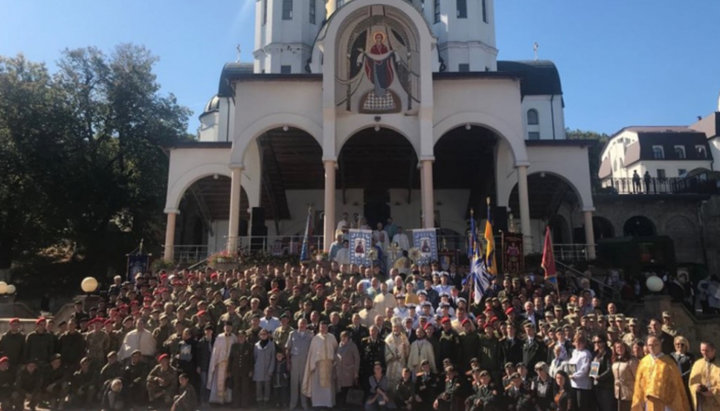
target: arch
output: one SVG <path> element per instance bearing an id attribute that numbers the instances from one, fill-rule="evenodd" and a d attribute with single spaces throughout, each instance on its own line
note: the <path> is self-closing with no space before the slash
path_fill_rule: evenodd
<path id="1" fill-rule="evenodd" d="M 515 130 L 517 127 L 507 123 L 503 120 L 485 112 L 461 112 L 453 115 L 441 120 L 433 125 L 433 146 L 448 132 L 458 127 L 467 125 L 484 127 L 491 130 L 509 144 L 515 164 L 524 164 L 528 163 L 528 157 L 521 130 Z"/>
<path id="2" fill-rule="evenodd" d="M 686 216 L 678 214 L 671 215 L 665 222 L 663 233 L 673 239 L 677 261 L 699 261 L 702 257 L 702 253 L 698 251 L 702 249 L 697 226 L 697 222 Z"/>
<path id="3" fill-rule="evenodd" d="M 323 133 L 322 126 L 311 118 L 293 113 L 275 113 L 260 118 L 242 130 L 242 131 L 233 141 L 230 158 L 230 162 L 239 166 L 243 166 L 245 154 L 250 143 L 266 132 L 273 129 L 285 126 L 296 128 L 302 130 L 312 136 L 321 147 L 324 147 L 322 139 Z"/>
<path id="4" fill-rule="evenodd" d="M 644 216 L 634 216 L 625 221 L 623 228 L 623 232 L 624 236 L 637 237 L 655 236 L 657 232 L 656 227 L 653 221 L 648 218 Z"/>
<path id="5" fill-rule="evenodd" d="M 184 194 L 192 184 L 206 177 L 212 176 L 217 174 L 222 176 L 231 177 L 230 170 L 228 164 L 218 163 L 209 163 L 188 170 L 172 182 L 170 182 L 167 190 L 166 199 L 165 212 L 176 212 L 179 208 L 180 202 Z"/>
<path id="6" fill-rule="evenodd" d="M 615 232 L 613 224 L 607 218 L 599 216 L 593 216 L 593 226 L 594 234 L 596 242 L 601 239 L 610 238 L 615 238 Z"/>
<path id="7" fill-rule="evenodd" d="M 538 196 L 532 194 L 533 188 L 538 188 L 538 184 L 535 184 L 530 180 L 538 177 L 543 178 L 550 177 L 559 179 L 561 182 L 566 184 L 571 190 L 582 209 L 586 209 L 588 207 L 583 198 L 581 192 L 575 184 L 564 175 L 551 171 L 533 170 L 533 172 L 528 174 L 528 185 L 530 192 L 530 202 L 532 203 L 534 198 Z M 511 204 L 511 199 L 517 198 L 517 183 L 514 183 L 507 194 L 498 193 L 498 196 L 503 195 L 507 195 L 507 204 Z"/>
<path id="8" fill-rule="evenodd" d="M 336 157 L 339 158 L 346 144 L 357 135 L 367 130 L 373 130 L 377 132 L 381 132 L 384 130 L 388 130 L 403 137 L 413 149 L 413 151 L 417 159 L 421 157 L 419 148 L 416 142 L 411 139 L 402 128 L 389 123 L 380 121 L 372 125 L 364 123 L 355 127 L 348 133 L 344 133 L 337 143 Z"/>

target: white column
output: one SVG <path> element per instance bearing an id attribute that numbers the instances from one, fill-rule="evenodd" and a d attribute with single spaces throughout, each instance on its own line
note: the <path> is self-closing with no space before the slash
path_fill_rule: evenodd
<path id="1" fill-rule="evenodd" d="M 165 243 L 164 254 L 163 259 L 167 261 L 174 261 L 174 241 L 175 233 L 176 219 L 178 212 L 176 211 L 167 211 L 167 218 L 165 238 Z"/>
<path id="2" fill-rule="evenodd" d="M 336 7 L 337 1 L 335 0 L 327 0 L 326 5 L 326 18 L 329 19 L 332 14 L 336 11 Z"/>
<path id="3" fill-rule="evenodd" d="M 529 200 L 527 178 L 527 165 L 517 165 L 518 181 L 518 192 L 521 226 L 521 230 L 523 234 L 523 242 L 524 252 L 526 255 L 533 252 L 533 245 L 530 221 L 530 217 Z"/>
<path id="4" fill-rule="evenodd" d="M 432 168 L 433 164 L 433 159 L 420 159 L 421 167 L 421 192 L 422 190 L 421 202 L 423 217 L 423 228 L 434 228 L 434 206 L 433 183 L 433 172 Z"/>
<path id="5" fill-rule="evenodd" d="M 585 224 L 585 233 L 587 248 L 587 256 L 588 260 L 594 260 L 596 257 L 596 253 L 594 236 L 593 219 L 593 210 L 592 209 L 583 211 Z"/>
<path id="6" fill-rule="evenodd" d="M 323 249 L 328 252 L 331 244 L 334 240 L 335 234 L 335 210 L 336 172 L 336 160 L 324 160 L 324 174 L 325 178 L 324 199 L 324 225 L 323 236 L 324 234 Z"/>
<path id="7" fill-rule="evenodd" d="M 231 181 L 230 202 L 230 206 L 228 226 L 227 247 L 227 252 L 233 252 L 237 251 L 238 245 L 238 234 L 240 211 L 241 189 L 241 180 L 243 168 L 242 166 L 235 166 L 231 165 Z"/>

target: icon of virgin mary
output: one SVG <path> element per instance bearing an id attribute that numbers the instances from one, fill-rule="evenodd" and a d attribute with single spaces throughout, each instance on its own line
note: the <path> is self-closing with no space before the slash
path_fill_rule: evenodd
<path id="1" fill-rule="evenodd" d="M 394 78 L 394 73 L 392 65 L 392 60 L 394 53 L 385 43 L 385 34 L 379 31 L 373 34 L 374 42 L 366 56 L 365 61 L 365 71 L 368 78 L 375 86 L 375 95 L 379 97 L 383 96 L 386 90 L 390 85 Z"/>

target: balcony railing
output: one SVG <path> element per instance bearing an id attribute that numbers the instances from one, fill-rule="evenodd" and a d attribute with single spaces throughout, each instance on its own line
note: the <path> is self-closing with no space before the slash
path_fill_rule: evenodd
<path id="1" fill-rule="evenodd" d="M 603 181 L 602 187 L 610 193 L 621 194 L 713 194 L 720 193 L 718 186 L 720 181 L 709 179 L 703 175 L 699 175 L 691 177 L 635 179 L 631 178 L 611 178 Z"/>

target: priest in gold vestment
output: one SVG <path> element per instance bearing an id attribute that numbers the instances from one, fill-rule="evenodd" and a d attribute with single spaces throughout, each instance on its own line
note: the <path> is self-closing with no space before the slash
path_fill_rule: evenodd
<path id="1" fill-rule="evenodd" d="M 652 336 L 647 339 L 647 345 L 650 351 L 640 362 L 638 366 L 631 409 L 633 411 L 690 411 L 687 396 L 678 366 L 671 357 L 662 353 L 660 340 Z"/>
<path id="2" fill-rule="evenodd" d="M 319 333 L 312 338 L 307 356 L 307 361 L 302 386 L 302 394 L 311 398 L 312 407 L 334 407 L 336 390 L 335 387 L 334 364 L 335 354 L 338 345 L 336 339 L 333 334 L 328 333 L 328 322 L 322 321 L 319 327 Z"/>
<path id="3" fill-rule="evenodd" d="M 695 362 L 691 370 L 689 381 L 689 388 L 692 401 L 696 411 L 720 411 L 720 366 L 718 366 L 716 358 L 716 349 L 713 343 L 707 342 L 701 342 L 700 346 L 700 350 L 702 357 Z"/>

